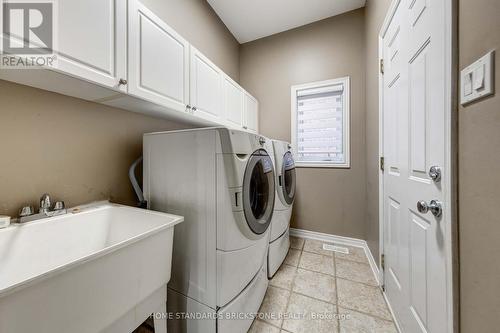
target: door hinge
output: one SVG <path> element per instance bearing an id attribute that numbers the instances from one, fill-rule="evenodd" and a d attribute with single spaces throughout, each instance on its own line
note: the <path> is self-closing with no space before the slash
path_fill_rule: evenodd
<path id="1" fill-rule="evenodd" d="M 384 60 L 382 59 L 380 59 L 380 73 L 383 74 L 384 74 Z"/>
<path id="2" fill-rule="evenodd" d="M 383 171 L 385 170 L 385 164 L 384 166 L 385 160 L 383 156 L 381 157 L 380 158 L 380 170 Z"/>
<path id="3" fill-rule="evenodd" d="M 384 272 L 385 270 L 385 254 L 381 254 L 381 268 Z"/>

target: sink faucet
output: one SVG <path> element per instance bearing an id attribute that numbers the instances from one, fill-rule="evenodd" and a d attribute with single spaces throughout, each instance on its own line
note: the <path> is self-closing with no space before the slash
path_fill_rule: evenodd
<path id="1" fill-rule="evenodd" d="M 50 211 L 51 203 L 50 197 L 49 194 L 46 193 L 41 196 L 40 200 L 39 213 L 46 213 Z"/>
<path id="2" fill-rule="evenodd" d="M 19 216 L 18 223 L 23 223 L 36 220 L 63 214 L 67 213 L 65 206 L 64 201 L 57 201 L 51 208 L 51 200 L 49 194 L 46 193 L 41 196 L 40 201 L 39 209 L 36 215 L 32 206 L 24 206 L 20 211 Z"/>

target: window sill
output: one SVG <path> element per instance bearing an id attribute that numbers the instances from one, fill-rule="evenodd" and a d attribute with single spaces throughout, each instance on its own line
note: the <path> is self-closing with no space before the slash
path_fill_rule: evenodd
<path id="1" fill-rule="evenodd" d="M 348 169 L 350 168 L 350 164 L 341 164 L 321 163 L 316 162 L 312 163 L 296 162 L 295 162 L 295 167 L 300 168 L 329 168 L 344 169 Z"/>

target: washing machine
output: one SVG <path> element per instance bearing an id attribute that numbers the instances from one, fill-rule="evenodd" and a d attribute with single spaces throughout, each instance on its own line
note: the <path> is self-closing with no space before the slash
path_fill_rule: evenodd
<path id="1" fill-rule="evenodd" d="M 274 161 L 276 173 L 275 184 L 276 182 L 276 194 L 277 198 L 275 202 L 273 218 L 271 223 L 270 240 L 268 255 L 268 277 L 271 279 L 283 262 L 289 250 L 289 228 L 296 188 L 296 179 L 295 164 L 290 144 L 283 141 L 273 140 Z"/>
<path id="2" fill-rule="evenodd" d="M 168 327 L 170 332 L 236 333 L 248 331 L 253 319 L 252 315 L 258 311 L 267 288 L 267 254 L 270 232 L 269 226 L 274 213 L 275 189 L 275 172 L 269 151 L 272 151 L 272 142 L 261 136 L 227 128 L 203 128 L 145 134 L 143 140 L 143 179 L 144 195 L 150 209 L 181 215 L 185 217 L 183 225 L 175 228 L 173 250 L 171 279 L 168 286 L 167 306 L 169 314 Z"/>

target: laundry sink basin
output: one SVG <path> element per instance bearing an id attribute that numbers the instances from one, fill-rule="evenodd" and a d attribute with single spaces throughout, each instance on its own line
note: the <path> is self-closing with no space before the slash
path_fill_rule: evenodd
<path id="1" fill-rule="evenodd" d="M 173 235 L 174 225 L 183 221 L 183 217 L 104 202 L 72 209 L 66 214 L 20 225 L 15 224 L 5 229 L 0 229 L 0 332 L 32 333 L 59 332 L 123 332 L 131 331 L 156 309 L 163 309 L 166 298 L 166 285 L 170 278 Z"/>

